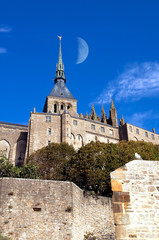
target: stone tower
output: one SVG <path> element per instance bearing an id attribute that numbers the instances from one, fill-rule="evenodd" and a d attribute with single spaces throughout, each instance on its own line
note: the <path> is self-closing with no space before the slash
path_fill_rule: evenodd
<path id="1" fill-rule="evenodd" d="M 108 124 L 112 125 L 114 127 L 118 127 L 117 113 L 116 109 L 114 105 L 113 98 L 111 101 L 111 107 L 109 113 L 110 111 L 110 115 L 109 118 L 107 122 L 108 122 Z"/>
<path id="2" fill-rule="evenodd" d="M 54 81 L 55 85 L 48 97 L 47 95 L 44 107 L 43 112 L 48 113 L 55 113 L 60 114 L 64 113 L 65 110 L 69 110 L 70 114 L 77 115 L 77 101 L 73 96 L 66 86 L 65 84 L 66 82 L 65 74 L 64 69 L 64 65 L 62 59 L 61 42 L 61 38 L 59 35 L 59 51 L 58 62 L 56 65 L 56 75 Z"/>

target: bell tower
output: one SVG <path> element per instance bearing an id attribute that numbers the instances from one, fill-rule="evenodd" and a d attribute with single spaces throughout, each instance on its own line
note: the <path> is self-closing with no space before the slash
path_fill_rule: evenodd
<path id="1" fill-rule="evenodd" d="M 62 60 L 61 40 L 63 38 L 60 36 L 58 36 L 59 40 L 59 49 L 58 62 L 56 65 L 56 72 L 54 82 L 55 85 L 48 97 L 47 96 L 43 111 L 43 112 L 59 114 L 64 114 L 62 113 L 66 110 L 72 115 L 77 116 L 77 101 L 73 96 L 69 90 L 65 85 L 66 81 L 64 69 L 64 64 Z"/>

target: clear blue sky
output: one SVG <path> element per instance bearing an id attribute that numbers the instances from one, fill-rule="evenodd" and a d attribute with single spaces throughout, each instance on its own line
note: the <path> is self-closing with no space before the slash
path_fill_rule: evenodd
<path id="1" fill-rule="evenodd" d="M 89 113 L 91 109 L 91 103 L 94 103 L 97 114 L 100 114 L 102 103 L 108 116 L 110 104 L 110 99 L 112 96 L 120 119 L 123 113 L 125 121 L 150 130 L 154 127 L 159 134 L 159 22 L 159 0 L 98 0 L 82 0 L 78 1 L 72 0 L 62 1 L 47 0 L 43 1 L 31 0 L 24 1 L 14 0 L 1 1 L 0 10 L 0 115 L 0 121 L 16 123 L 27 124 L 30 113 L 35 106 L 38 113 L 42 111 L 46 96 L 50 93 L 54 85 L 52 80 L 55 75 L 55 68 L 58 56 L 58 40 L 57 35 L 62 35 L 62 51 L 65 68 L 65 73 L 67 80 L 67 86 L 75 98 L 78 99 L 78 113 Z M 80 64 L 76 64 L 78 50 L 77 37 L 81 37 L 87 42 L 89 49 L 89 54 L 86 60 Z"/>

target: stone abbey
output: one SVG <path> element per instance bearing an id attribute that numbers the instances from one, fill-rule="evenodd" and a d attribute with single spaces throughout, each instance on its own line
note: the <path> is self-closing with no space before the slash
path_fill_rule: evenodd
<path id="1" fill-rule="evenodd" d="M 118 126 L 117 112 L 112 98 L 109 119 L 106 115 L 102 105 L 101 117 L 97 116 L 95 112 L 94 106 L 92 106 L 91 114 L 89 115 L 77 114 L 77 101 L 73 96 L 66 86 L 66 81 L 64 69 L 64 65 L 62 60 L 61 41 L 60 37 L 58 62 L 56 66 L 56 75 L 54 81 L 55 85 L 51 92 L 47 97 L 44 105 L 43 112 L 36 112 L 35 109 L 31 113 L 28 126 L 26 125 L 15 124 L 0 122 L 0 155 L 4 155 L 17 166 L 23 164 L 25 158 L 37 150 L 47 145 L 52 142 L 58 143 L 65 142 L 72 145 L 77 149 L 86 144 L 92 141 L 99 141 L 107 143 L 111 142 L 116 143 L 122 140 L 130 141 L 128 140 L 151 142 L 155 144 L 159 144 L 159 134 L 155 134 L 155 129 L 151 132 L 125 122 L 123 117 L 119 120 L 119 124 Z"/>

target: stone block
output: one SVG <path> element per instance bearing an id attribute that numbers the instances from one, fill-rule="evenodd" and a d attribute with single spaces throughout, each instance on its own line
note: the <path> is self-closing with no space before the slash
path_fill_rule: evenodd
<path id="1" fill-rule="evenodd" d="M 118 202 L 125 203 L 129 203 L 130 201 L 130 197 L 129 192 L 113 192 L 113 199 L 112 197 L 113 203 L 117 202 L 120 203 Z"/>
<path id="2" fill-rule="evenodd" d="M 119 180 L 111 179 L 111 185 L 112 191 L 115 191 L 113 192 L 118 191 L 122 191 L 123 190 L 122 186 L 122 182 Z"/>

